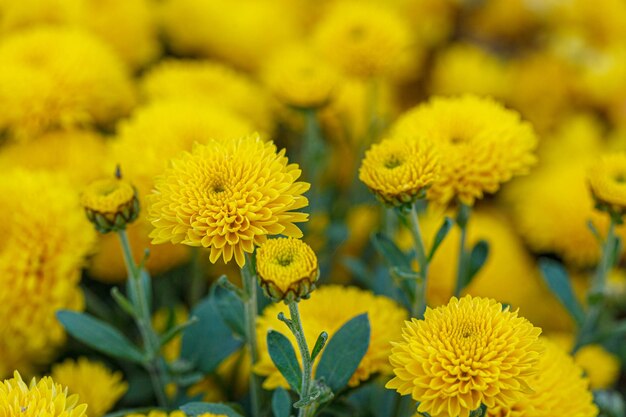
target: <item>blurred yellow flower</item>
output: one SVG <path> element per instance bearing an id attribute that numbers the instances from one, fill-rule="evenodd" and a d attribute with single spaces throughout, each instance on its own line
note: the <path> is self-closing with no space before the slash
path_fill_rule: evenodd
<path id="1" fill-rule="evenodd" d="M 308 214 L 294 211 L 308 206 L 308 199 L 302 195 L 311 185 L 297 180 L 301 173 L 297 164 L 288 164 L 284 149 L 278 152 L 273 142 L 263 142 L 257 134 L 231 141 L 211 141 L 204 145 L 196 145 L 192 153 L 186 153 L 172 161 L 172 166 L 156 179 L 155 190 L 149 199 L 149 218 L 155 228 L 150 235 L 155 244 L 170 242 L 210 248 L 210 262 L 215 263 L 221 256 L 226 263 L 234 257 L 240 268 L 245 262 L 244 253 L 253 253 L 255 245 L 263 244 L 269 235 L 282 234 L 286 236 L 301 237 L 302 233 L 294 223 L 307 222 Z"/>
<path id="2" fill-rule="evenodd" d="M 12 417 L 16 416 L 27 417 L 82 417 L 86 416 L 87 405 L 81 402 L 77 395 L 68 395 L 67 389 L 49 377 L 45 377 L 37 381 L 34 377 L 28 385 L 23 381 L 19 373 L 15 371 L 13 378 L 0 382 L 0 417 Z"/>
<path id="3" fill-rule="evenodd" d="M 369 349 L 348 384 L 353 387 L 368 379 L 372 373 L 390 374 L 391 369 L 388 358 L 391 350 L 390 341 L 399 338 L 402 321 L 407 318 L 407 312 L 392 300 L 383 296 L 378 296 L 369 291 L 359 289 L 355 287 L 347 287 L 328 285 L 320 288 L 313 292 L 310 299 L 300 302 L 299 306 L 305 337 L 309 346 L 313 346 L 321 332 L 326 331 L 330 338 L 349 320 L 363 313 L 367 313 L 370 321 L 371 331 Z M 254 367 L 254 373 L 266 377 L 262 387 L 270 390 L 279 387 L 288 387 L 287 383 L 270 358 L 267 348 L 266 335 L 270 329 L 278 330 L 289 338 L 294 346 L 297 341 L 284 322 L 280 321 L 276 316 L 281 312 L 287 314 L 287 306 L 281 302 L 267 307 L 257 321 L 257 335 L 260 345 L 260 358 Z M 319 356 L 314 366 L 319 362 Z M 342 308 L 337 308 L 339 303 Z M 301 361 L 297 352 L 298 360 Z"/>
<path id="4" fill-rule="evenodd" d="M 288 105 L 299 108 L 317 108 L 326 105 L 333 97 L 339 84 L 339 77 L 335 69 L 327 63 L 306 45 L 297 44 L 282 49 L 273 54 L 264 65 L 262 72 L 264 81 L 269 89 L 279 100 Z"/>
<path id="5" fill-rule="evenodd" d="M 144 414 L 136 413 L 126 414 L 125 417 L 187 417 L 187 416 L 184 412 L 180 411 L 177 410 L 170 413 L 158 410 L 154 410 Z"/>
<path id="6" fill-rule="evenodd" d="M 613 153 L 605 156 L 599 159 L 590 169 L 587 177 L 591 193 L 599 208 L 621 216 L 626 213 L 626 153 Z"/>
<path id="7" fill-rule="evenodd" d="M 123 376 L 121 372 L 113 372 L 101 363 L 89 361 L 87 358 L 80 358 L 76 361 L 70 359 L 52 367 L 51 376 L 54 381 L 62 385 L 67 387 L 69 393 L 78 395 L 81 402 L 88 405 L 89 416 L 94 417 L 100 417 L 113 408 L 116 402 L 125 394 L 128 389 L 128 384 L 123 381 Z"/>
<path id="8" fill-rule="evenodd" d="M 324 57 L 347 75 L 359 77 L 367 77 L 388 76 L 399 70 L 398 65 L 402 65 L 404 60 L 412 60 L 404 55 L 411 51 L 413 40 L 409 23 L 398 13 L 392 8 L 369 2 L 343 1 L 335 4 L 319 22 L 313 35 L 313 43 Z"/>
<path id="9" fill-rule="evenodd" d="M 593 398 L 589 388 L 587 379 L 582 376 L 582 369 L 574 363 L 573 359 L 563 350 L 545 338 L 540 338 L 541 346 L 543 351 L 537 364 L 538 372 L 531 376 L 529 381 L 530 389 L 516 402 L 507 406 L 488 407 L 488 417 L 548 417 L 557 416 L 594 417 L 598 416 L 598 410 L 593 403 Z"/>
<path id="10" fill-rule="evenodd" d="M 8 130 L 11 135 L 21 138 L 29 138 L 54 129 L 66 129 L 78 126 L 108 126 L 118 118 L 127 115 L 134 104 L 134 92 L 127 70 L 117 56 L 101 41 L 89 33 L 70 28 L 37 27 L 12 34 L 3 38 L 0 44 L 0 60 L 4 63 L 0 72 L 0 127 Z"/>
<path id="11" fill-rule="evenodd" d="M 159 63 L 148 71 L 141 80 L 140 89 L 145 99 L 149 101 L 178 99 L 183 100 L 203 100 L 217 108 L 228 110 L 237 115 L 255 128 L 268 133 L 272 131 L 272 123 L 270 101 L 267 93 L 249 77 L 220 62 L 204 60 L 178 60 L 168 59 Z"/>
<path id="12" fill-rule="evenodd" d="M 425 197 L 427 189 L 439 179 L 440 165 L 440 156 L 434 143 L 427 139 L 418 138 L 407 138 L 399 136 L 373 145 L 366 153 L 359 171 L 359 178 L 376 196 L 380 201 L 388 205 L 399 206 L 410 204 L 419 198 Z"/>
<path id="13" fill-rule="evenodd" d="M 519 114 L 505 108 L 494 100 L 470 95 L 449 98 L 435 97 L 425 104 L 420 105 L 401 116 L 392 128 L 392 136 L 412 139 L 427 138 L 439 148 L 441 170 L 439 178 L 428 191 L 428 199 L 442 205 L 446 205 L 456 199 L 467 205 L 473 205 L 476 199 L 482 199 L 485 193 L 495 193 L 503 183 L 515 176 L 526 174 L 535 162 L 534 150 L 537 144 L 537 139 L 530 124 L 521 120 Z"/>
<path id="14" fill-rule="evenodd" d="M 46 364 L 60 345 L 65 341 L 65 332 L 54 316 L 59 309 L 82 310 L 84 302 L 79 285 L 82 268 L 95 240 L 95 233 L 81 209 L 77 192 L 58 175 L 17 170 L 4 172 L 0 179 L 0 212 L 4 221 L 0 225 L 0 320 L 3 324 L 0 330 L 0 377 L 7 375 L 15 369 L 33 373 L 37 366 Z"/>
<path id="15" fill-rule="evenodd" d="M 459 299 L 453 297 L 447 305 L 433 309 L 427 308 L 423 320 L 406 321 L 403 330 L 403 341 L 394 343 L 390 360 L 396 377 L 387 383 L 386 388 L 395 389 L 402 395 L 410 394 L 414 400 L 419 401 L 418 412 L 425 412 L 434 417 L 467 417 L 483 403 L 489 409 L 510 406 L 527 391 L 529 378 L 535 371 L 541 351 L 539 339 L 540 330 L 514 312 L 491 299 L 466 297 Z"/>
<path id="16" fill-rule="evenodd" d="M 266 295 L 276 302 L 282 301 L 289 302 L 298 301 L 302 298 L 306 299 L 315 288 L 315 283 L 319 277 L 319 270 L 317 258 L 311 247 L 299 239 L 291 238 L 277 238 L 268 240 L 259 247 L 256 253 L 256 267 L 259 283 Z"/>

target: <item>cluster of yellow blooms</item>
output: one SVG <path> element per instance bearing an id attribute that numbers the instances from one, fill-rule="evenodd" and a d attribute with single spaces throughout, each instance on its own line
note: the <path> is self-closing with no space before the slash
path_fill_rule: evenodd
<path id="1" fill-rule="evenodd" d="M 255 417 L 271 408 L 276 417 L 298 416 L 313 417 L 324 413 L 323 402 L 361 408 L 363 393 L 398 392 L 388 416 L 469 417 L 609 416 L 601 397 L 623 391 L 623 319 L 626 307 L 626 145 L 626 3 L 622 0 L 527 1 L 523 0 L 0 0 L 0 382 L 0 417 L 101 417 L 112 410 L 128 417 L 188 417 L 174 407 L 195 400 L 236 403 Z M 69 342 L 59 311 L 71 314 L 86 312 L 115 327 L 115 337 L 141 351 L 131 365 L 123 355 L 112 360 Z M 340 390 L 318 374 L 332 341 L 351 320 L 363 316 L 369 322 L 369 341 L 362 357 Z M 223 325 L 234 340 L 204 340 L 210 347 L 232 342 L 230 353 L 208 371 L 189 359 L 192 333 Z M 279 332 L 294 347 L 299 389 L 272 350 L 272 332 Z M 546 258 L 559 264 L 568 279 L 553 283 L 542 268 Z M 195 323 L 208 311 L 217 313 L 224 323 Z M 289 390 L 289 412 L 280 413 L 281 388 Z M 234 413 L 200 413 L 189 417 L 240 417 Z M 139 333 L 120 315 L 122 310 L 139 324 Z M 150 376 L 155 393 L 137 387 Z M 128 282 L 126 296 L 112 286 Z"/>

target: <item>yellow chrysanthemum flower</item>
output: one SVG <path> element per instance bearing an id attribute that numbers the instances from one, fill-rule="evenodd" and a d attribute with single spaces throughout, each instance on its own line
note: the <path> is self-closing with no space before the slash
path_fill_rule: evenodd
<path id="1" fill-rule="evenodd" d="M 187 416 L 184 412 L 180 411 L 177 410 L 170 413 L 158 410 L 154 410 L 152 411 L 151 411 L 146 414 L 134 413 L 128 414 L 124 417 L 187 417 Z"/>
<path id="2" fill-rule="evenodd" d="M 280 50 L 271 56 L 266 63 L 262 72 L 264 81 L 272 93 L 285 104 L 298 108 L 317 108 L 326 105 L 332 98 L 339 84 L 339 77 L 335 69 L 325 62 L 313 51 L 306 45 L 297 44 Z"/>
<path id="3" fill-rule="evenodd" d="M 487 410 L 487 416 L 492 417 L 550 417 L 555 416 L 594 417 L 598 416 L 598 410 L 593 403 L 593 398 L 588 386 L 588 380 L 582 376 L 582 369 L 575 364 L 573 360 L 567 353 L 545 338 L 539 338 L 543 351 L 537 364 L 538 372 L 531 376 L 529 382 L 531 389 L 515 403 L 505 407 L 496 406 Z"/>
<path id="4" fill-rule="evenodd" d="M 392 135 L 401 138 L 425 138 L 431 140 L 439 149 L 441 170 L 439 178 L 428 191 L 428 198 L 442 205 L 447 204 L 456 199 L 467 205 L 473 205 L 476 199 L 481 199 L 485 193 L 495 193 L 503 183 L 518 175 L 526 174 L 536 159 L 533 152 L 537 144 L 537 139 L 530 124 L 521 121 L 518 113 L 508 110 L 493 100 L 470 95 L 449 98 L 437 97 L 407 112 L 397 121 L 392 130 Z"/>
<path id="5" fill-rule="evenodd" d="M 67 360 L 60 364 L 57 364 L 52 367 L 51 376 L 54 381 L 64 386 L 66 386 L 70 394 L 75 394 L 79 396 L 81 402 L 88 405 L 89 416 L 94 417 L 100 417 L 110 410 L 121 397 L 125 394 L 128 389 L 128 384 L 123 381 L 123 376 L 121 372 L 113 372 L 101 363 L 97 362 L 92 362 L 85 358 L 80 358 L 76 361 L 72 360 Z"/>
<path id="6" fill-rule="evenodd" d="M 399 137 L 385 140 L 372 146 L 366 153 L 359 171 L 359 178 L 376 196 L 383 203 L 394 206 L 410 204 L 418 198 L 425 197 L 427 189 L 439 179 L 440 165 L 440 158 L 434 143 L 416 138 L 409 139 Z"/>
<path id="7" fill-rule="evenodd" d="M 596 344 L 589 344 L 578 349 L 573 356 L 574 362 L 583 370 L 585 375 L 589 381 L 589 388 L 593 390 L 600 389 L 600 390 L 612 388 L 619 378 L 621 365 L 620 360 L 617 356 L 607 351 L 603 346 Z M 565 352 L 570 353 L 574 345 L 574 338 L 573 334 L 563 333 L 557 333 L 548 335 L 548 339 L 560 348 Z"/>
<path id="8" fill-rule="evenodd" d="M 66 388 L 49 377 L 45 377 L 37 381 L 34 377 L 28 386 L 16 370 L 13 377 L 0 383 L 0 417 L 13 417 L 17 416 L 26 417 L 82 417 L 86 416 L 87 405 L 82 403 L 76 395 L 68 395 Z"/>
<path id="9" fill-rule="evenodd" d="M 207 101 L 215 107 L 229 110 L 257 128 L 265 132 L 271 132 L 273 124 L 269 96 L 260 86 L 244 74 L 216 61 L 198 60 L 176 60 L 170 59 L 161 62 L 144 75 L 141 81 L 140 88 L 145 99 L 149 101 L 178 99 L 183 100 L 200 100 Z"/>
<path id="10" fill-rule="evenodd" d="M 245 262 L 244 253 L 253 253 L 255 245 L 264 243 L 268 235 L 282 234 L 293 237 L 301 237 L 303 232 L 293 223 L 304 222 L 309 218 L 307 214 L 294 211 L 308 206 L 308 200 L 302 194 L 309 189 L 310 184 L 296 181 L 302 172 L 296 164 L 289 164 L 284 149 L 277 153 L 276 146 L 271 142 L 263 142 L 257 134 L 230 141 L 211 141 L 204 145 L 196 145 L 192 153 L 187 153 L 172 161 L 172 165 L 155 183 L 156 190 L 150 197 L 149 218 L 155 228 L 150 235 L 155 244 L 170 242 L 210 248 L 210 262 L 215 263 L 221 256 L 226 263 L 234 257 L 240 268 Z"/>
<path id="11" fill-rule="evenodd" d="M 56 350 L 65 340 L 65 334 L 55 315 L 59 309 L 83 310 L 83 297 L 79 285 L 81 268 L 95 241 L 95 233 L 81 209 L 76 191 L 60 177 L 47 173 L 20 171 L 4 171 L 0 179 L 0 214 L 3 219 L 0 229 L 0 320 L 3 324 L 0 328 L 0 377 L 6 376 L 16 368 L 26 372 L 34 372 L 36 366 L 46 364 Z"/>
<path id="12" fill-rule="evenodd" d="M 313 35 L 313 41 L 315 46 L 326 59 L 348 75 L 359 77 L 388 76 L 400 70 L 405 71 L 401 66 L 406 64 L 406 60 L 412 61 L 411 57 L 407 58 L 406 54 L 410 51 L 413 41 L 409 23 L 393 9 L 379 4 L 368 2 L 344 1 L 338 3 L 328 11 L 318 24 Z"/>
<path id="13" fill-rule="evenodd" d="M 302 298 L 308 298 L 315 287 L 315 283 L 319 277 L 319 270 L 317 258 L 311 247 L 299 239 L 291 238 L 277 238 L 268 240 L 259 247 L 256 253 L 256 267 L 259 283 L 266 295 L 276 302 L 283 301 L 287 302 L 298 301 Z"/>
<path id="14" fill-rule="evenodd" d="M 475 45 L 466 43 L 458 43 L 450 46 L 437 55 L 432 70 L 430 89 L 431 94 L 449 95 L 469 93 L 486 96 L 490 96 L 500 99 L 507 98 L 510 82 L 508 69 L 504 61 L 494 54 Z"/>
<path id="15" fill-rule="evenodd" d="M 474 298 L 468 295 L 460 299 L 453 297 L 447 305 L 433 309 L 427 308 L 423 320 L 412 319 L 403 329 L 403 341 L 394 343 L 390 360 L 396 377 L 387 383 L 386 388 L 395 389 L 402 395 L 410 394 L 414 400 L 419 401 L 418 412 L 428 412 L 432 417 L 467 417 L 483 404 L 489 408 L 510 406 L 528 390 L 528 379 L 536 370 L 536 366 L 541 350 L 539 339 L 540 329 L 492 299 Z"/>
<path id="16" fill-rule="evenodd" d="M 617 215 L 622 216 L 626 213 L 626 153 L 615 153 L 603 157 L 592 166 L 588 174 L 588 182 L 593 197 L 597 204 L 598 208 L 605 210 Z"/>
<path id="17" fill-rule="evenodd" d="M 139 214 L 139 201 L 137 197 L 137 192 L 133 185 L 129 182 L 120 178 L 107 178 L 94 181 L 85 188 L 81 196 L 81 202 L 85 210 L 87 217 L 100 233 L 106 233 L 125 229 L 127 224 L 131 223 L 136 220 Z"/>
<path id="18" fill-rule="evenodd" d="M 407 318 L 407 312 L 392 300 L 382 296 L 376 296 L 371 292 L 352 287 L 328 285 L 320 288 L 313 292 L 310 299 L 300 302 L 299 306 L 305 337 L 309 346 L 313 346 L 321 332 L 326 331 L 330 338 L 348 321 L 360 314 L 367 312 L 371 328 L 369 348 L 354 374 L 348 384 L 353 387 L 368 379 L 374 373 L 390 374 L 391 370 L 388 359 L 391 350 L 390 341 L 397 339 L 400 335 L 402 322 Z M 257 335 L 260 345 L 260 358 L 253 368 L 258 375 L 266 376 L 263 387 L 270 390 L 279 387 L 288 387 L 287 383 L 270 358 L 267 348 L 266 335 L 270 329 L 279 331 L 288 337 L 295 347 L 296 340 L 285 324 L 276 317 L 281 312 L 287 315 L 288 307 L 281 302 L 267 307 L 257 321 Z M 313 366 L 316 367 L 319 360 L 319 356 Z M 298 351 L 297 360 L 301 361 Z M 342 308 L 336 308 L 339 302 Z"/>
<path id="19" fill-rule="evenodd" d="M 13 33 L 0 41 L 0 60 L 4 63 L 0 75 L 0 127 L 21 138 L 37 135 L 58 128 L 66 129 L 84 125 L 106 126 L 128 113 L 134 104 L 134 94 L 132 85 L 126 69 L 119 59 L 106 45 L 89 33 L 69 28 L 40 27 Z"/>

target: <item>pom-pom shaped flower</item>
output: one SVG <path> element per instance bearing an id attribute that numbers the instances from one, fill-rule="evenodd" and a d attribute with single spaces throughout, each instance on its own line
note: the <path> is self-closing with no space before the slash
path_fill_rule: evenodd
<path id="1" fill-rule="evenodd" d="M 626 214 L 626 153 L 618 153 L 604 156 L 591 167 L 588 176 L 589 187 L 599 209 L 620 217 Z"/>
<path id="2" fill-rule="evenodd" d="M 257 134 L 230 141 L 210 141 L 205 145 L 197 145 L 192 152 L 173 160 L 170 168 L 161 176 L 155 180 L 155 191 L 150 197 L 149 217 L 155 229 L 150 234 L 154 244 L 169 242 L 210 248 L 210 262 L 215 263 L 221 256 L 226 263 L 234 257 L 240 267 L 245 264 L 244 253 L 252 253 L 255 246 L 264 243 L 268 235 L 281 234 L 292 237 L 301 237 L 303 232 L 293 223 L 306 222 L 308 214 L 295 211 L 308 205 L 308 199 L 302 195 L 311 185 L 297 180 L 302 172 L 296 164 L 289 164 L 284 149 L 278 152 L 273 142 L 263 142 Z"/>
<path id="3" fill-rule="evenodd" d="M 89 416 L 94 417 L 100 417 L 110 410 L 115 404 L 126 392 L 128 388 L 128 384 L 123 381 L 123 376 L 121 372 L 112 372 L 102 364 L 98 362 L 92 362 L 85 358 L 79 358 L 77 361 L 69 360 L 57 365 L 53 366 L 51 374 L 53 380 L 58 383 L 68 388 L 69 393 L 78 395 L 81 402 L 87 404 L 89 408 Z"/>
<path id="4" fill-rule="evenodd" d="M 3 64 L 0 74 L 0 128 L 8 130 L 11 135 L 20 138 L 38 135 L 47 131 L 58 129 L 67 129 L 85 125 L 108 126 L 118 118 L 127 114 L 134 104 L 134 92 L 127 70 L 117 56 L 102 42 L 91 34 L 74 29 L 58 27 L 39 27 L 16 32 L 3 38 L 0 44 L 0 60 Z"/>
<path id="5" fill-rule="evenodd" d="M 506 407 L 497 406 L 492 408 L 488 408 L 487 415 L 491 417 L 550 417 L 555 416 L 594 417 L 598 416 L 598 409 L 593 403 L 593 397 L 589 389 L 589 382 L 583 375 L 583 371 L 566 352 L 553 343 L 544 338 L 540 338 L 543 352 L 540 357 L 537 366 L 539 371 L 529 378 L 530 390 L 516 402 Z"/>
<path id="6" fill-rule="evenodd" d="M 359 77 L 384 76 L 390 75 L 406 68 L 399 68 L 406 63 L 405 53 L 410 50 L 412 40 L 410 25 L 395 10 L 375 4 L 364 2 L 349 1 L 337 3 L 319 23 L 313 36 L 315 47 L 333 64 L 348 75 Z"/>
<path id="7" fill-rule="evenodd" d="M 80 403 L 77 395 L 68 395 L 67 390 L 60 384 L 56 383 L 49 377 L 45 377 L 38 381 L 34 377 L 28 386 L 22 379 L 20 375 L 16 370 L 12 379 L 4 380 L 0 385 L 0 417 L 13 417 L 17 416 L 24 417 L 82 417 L 86 416 L 87 405 Z"/>
<path id="8" fill-rule="evenodd" d="M 396 377 L 387 383 L 386 388 L 396 389 L 402 395 L 410 394 L 414 400 L 419 401 L 418 411 L 427 413 L 434 417 L 467 417 L 483 403 L 489 409 L 498 406 L 510 406 L 528 390 L 528 377 L 534 373 L 541 349 L 538 338 L 541 330 L 492 299 L 466 296 L 460 299 L 453 297 L 447 305 L 433 309 L 427 308 L 423 320 L 412 319 L 403 329 L 403 341 L 394 343 L 390 360 Z"/>
<path id="9" fill-rule="evenodd" d="M 263 72 L 263 77 L 268 87 L 277 98 L 288 105 L 299 108 L 314 108 L 321 107 L 328 103 L 338 85 L 338 75 L 333 68 L 305 46 L 298 45 L 283 49 L 273 55 L 267 63 Z"/>
<path id="10" fill-rule="evenodd" d="M 135 188 L 129 182 L 119 178 L 103 179 L 92 182 L 83 192 L 81 198 L 82 203 L 88 218 L 100 233 L 106 233 L 125 229 L 128 224 L 133 222 L 139 214 L 139 202 Z"/>
<path id="11" fill-rule="evenodd" d="M 265 293 L 276 302 L 283 300 L 287 302 L 298 301 L 302 298 L 308 298 L 310 294 L 315 288 L 315 283 L 319 276 L 318 262 L 315 254 L 311 247 L 299 239 L 291 238 L 278 238 L 268 240 L 259 247 L 256 256 L 256 266 L 259 282 Z"/>
<path id="12" fill-rule="evenodd" d="M 372 146 L 366 153 L 359 171 L 359 177 L 376 196 L 380 200 L 386 204 L 396 206 L 411 204 L 415 199 L 426 196 L 426 190 L 437 180 L 440 169 L 439 163 L 439 157 L 433 143 L 426 140 L 409 139 L 399 138 L 388 139 Z"/>
<path id="13" fill-rule="evenodd" d="M 502 183 L 509 181 L 513 176 L 526 174 L 537 159 L 533 153 L 538 141 L 530 124 L 521 121 L 518 113 L 508 110 L 493 100 L 470 95 L 460 97 L 444 98 L 438 97 L 405 113 L 394 126 L 392 135 L 403 138 L 425 138 L 431 140 L 439 148 L 441 157 L 440 163 L 441 167 L 440 177 L 429 190 L 428 198 L 440 204 L 444 205 L 456 199 L 465 204 L 472 205 L 486 193 L 495 193 Z"/>
<path id="14" fill-rule="evenodd" d="M 327 331 L 330 339 L 348 320 L 367 312 L 371 327 L 370 342 L 367 352 L 349 382 L 349 386 L 353 387 L 368 379 L 374 373 L 390 374 L 391 370 L 388 358 L 391 350 L 390 342 L 400 338 L 402 323 L 407 317 L 407 312 L 393 300 L 358 288 L 329 285 L 321 287 L 312 293 L 310 299 L 298 303 L 305 337 L 309 346 L 313 346 L 321 331 Z M 276 318 L 280 312 L 287 315 L 288 307 L 282 303 L 276 303 L 267 307 L 259 318 L 257 324 L 257 335 L 260 345 L 259 349 L 260 357 L 253 370 L 259 375 L 266 376 L 263 387 L 270 390 L 279 387 L 289 388 L 287 382 L 276 367 L 269 355 L 266 343 L 267 332 L 271 329 L 279 331 L 289 338 L 293 345 L 296 346 L 296 340 L 285 323 Z M 320 357 L 318 356 L 313 366 L 316 367 Z M 296 352 L 298 359 L 301 364 L 300 353 Z"/>

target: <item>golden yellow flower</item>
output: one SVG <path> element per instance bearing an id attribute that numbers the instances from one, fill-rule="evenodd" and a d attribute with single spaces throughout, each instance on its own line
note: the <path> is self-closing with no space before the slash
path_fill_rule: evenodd
<path id="1" fill-rule="evenodd" d="M 308 205 L 308 200 L 302 194 L 309 189 L 310 184 L 296 181 L 302 172 L 296 164 L 289 164 L 284 150 L 278 152 L 273 142 L 263 142 L 256 134 L 227 142 L 211 141 L 204 145 L 196 145 L 192 153 L 186 153 L 172 161 L 172 165 L 155 183 L 156 190 L 150 197 L 149 218 L 155 228 L 150 235 L 155 244 L 170 242 L 210 248 L 210 262 L 215 263 L 221 256 L 226 263 L 234 257 L 240 268 L 245 262 L 244 253 L 252 253 L 255 246 L 264 243 L 268 235 L 282 234 L 286 236 L 301 237 L 302 233 L 294 223 L 305 222 L 309 215 L 295 211 Z"/>
<path id="2" fill-rule="evenodd" d="M 410 394 L 414 400 L 419 401 L 418 412 L 428 412 L 432 417 L 466 417 L 483 404 L 489 409 L 499 406 L 510 406 L 528 390 L 528 379 L 536 370 L 536 366 L 541 350 L 538 337 L 541 331 L 525 319 L 491 299 L 472 297 L 468 295 L 460 299 L 453 297 L 447 305 L 433 309 L 427 308 L 423 320 L 412 319 L 403 329 L 403 341 L 394 343 L 390 360 L 396 377 L 387 383 L 386 388 L 395 389 L 402 395 Z"/>
<path id="3" fill-rule="evenodd" d="M 81 7 L 83 0 L 48 0 L 43 2 L 40 0 L 26 0 L 17 2 L 4 0 L 6 1 L 0 1 L 0 32 L 4 35 L 14 31 L 37 25 L 56 24 L 66 24 L 76 21 L 81 14 Z"/>
<path id="4" fill-rule="evenodd" d="M 69 359 L 60 364 L 57 364 L 52 367 L 51 376 L 54 381 L 64 386 L 66 386 L 70 394 L 75 394 L 79 396 L 81 402 L 88 405 L 89 416 L 94 417 L 100 417 L 113 408 L 116 402 L 125 394 L 128 389 L 128 384 L 123 381 L 123 376 L 121 372 L 113 372 L 101 363 L 89 361 L 87 358 L 80 358 L 76 361 Z"/>
<path id="5" fill-rule="evenodd" d="M 169 59 L 161 62 L 148 71 L 142 78 L 140 87 L 145 99 L 149 101 L 178 99 L 187 100 L 204 100 L 216 108 L 228 110 L 239 116 L 248 123 L 252 123 L 253 127 L 268 133 L 272 131 L 272 117 L 269 96 L 261 87 L 245 74 L 237 71 L 226 65 L 215 61 L 201 60 L 177 60 Z"/>
<path id="6" fill-rule="evenodd" d="M 589 388 L 587 379 L 583 377 L 582 370 L 566 352 L 545 338 L 539 338 L 543 351 L 537 364 L 538 372 L 530 377 L 529 384 L 531 389 L 516 402 L 507 406 L 488 407 L 487 416 L 492 417 L 550 417 L 555 416 L 594 417 L 598 416 L 598 410 L 593 403 L 593 398 Z"/>
<path id="7" fill-rule="evenodd" d="M 317 258 L 311 247 L 299 239 L 291 238 L 277 238 L 268 240 L 259 247 L 256 253 L 256 267 L 259 283 L 267 296 L 276 302 L 282 301 L 289 302 L 298 301 L 302 298 L 308 298 L 315 288 L 315 284 L 319 277 L 319 270 Z"/>
<path id="8" fill-rule="evenodd" d="M 296 44 L 278 51 L 269 58 L 263 69 L 263 79 L 272 93 L 285 104 L 299 108 L 317 108 L 326 105 L 332 98 L 335 93 L 339 83 L 339 77 L 335 70 L 306 45 Z"/>
<path id="9" fill-rule="evenodd" d="M 13 378 L 0 382 L 0 417 L 13 417 L 17 416 L 26 417 L 82 417 L 86 416 L 87 405 L 82 403 L 76 395 L 68 395 L 67 389 L 49 377 L 45 377 L 37 381 L 34 377 L 28 385 L 23 381 L 19 373 L 15 370 Z"/>
<path id="10" fill-rule="evenodd" d="M 366 153 L 359 171 L 359 178 L 376 196 L 383 203 L 394 206 L 410 204 L 417 199 L 425 197 L 427 189 L 438 180 L 441 168 L 439 163 L 440 159 L 436 147 L 431 141 L 414 138 L 395 137 L 373 145 Z"/>
<path id="11" fill-rule="evenodd" d="M 0 320 L 3 324 L 0 328 L 0 377 L 6 376 L 16 368 L 26 372 L 34 372 L 36 367 L 48 363 L 56 350 L 65 340 L 65 334 L 55 315 L 59 309 L 83 310 L 83 296 L 79 286 L 81 270 L 96 238 L 96 232 L 90 225 L 81 209 L 75 189 L 60 177 L 49 173 L 12 170 L 4 172 L 0 179 L 0 214 L 3 220 L 0 226 Z"/>
<path id="12" fill-rule="evenodd" d="M 187 417 L 187 416 L 184 412 L 180 411 L 177 410 L 170 413 L 169 413 L 162 411 L 156 410 L 152 410 L 154 411 L 151 411 L 146 414 L 134 413 L 128 414 L 124 417 Z"/>
<path id="13" fill-rule="evenodd" d="M 407 312 L 392 300 L 383 296 L 378 296 L 369 291 L 351 287 L 328 285 L 320 288 L 313 292 L 310 299 L 300 302 L 299 306 L 305 337 L 309 346 L 313 346 L 321 332 L 326 331 L 330 338 L 348 321 L 360 314 L 367 313 L 370 321 L 371 332 L 369 348 L 354 374 L 348 384 L 353 387 L 368 379 L 374 373 L 390 374 L 391 370 L 388 359 L 391 350 L 390 341 L 400 338 L 402 322 L 407 318 Z M 280 312 L 287 314 L 287 306 L 281 302 L 267 307 L 259 318 L 257 324 L 257 335 L 260 345 L 260 358 L 253 368 L 258 375 L 267 376 L 262 387 L 270 389 L 289 386 L 272 361 L 267 350 L 266 337 L 268 331 L 272 329 L 279 331 L 288 337 L 295 347 L 296 340 L 285 324 L 276 317 Z M 316 367 L 319 360 L 319 356 L 313 366 Z M 339 302 L 342 308 L 336 308 Z M 298 360 L 301 361 L 297 351 Z"/>
<path id="14" fill-rule="evenodd" d="M 591 192 L 598 208 L 619 216 L 623 216 L 626 212 L 626 153 L 614 153 L 600 158 L 590 169 L 588 176 L 588 181 Z"/>
<path id="15" fill-rule="evenodd" d="M 536 158 L 533 152 L 537 144 L 537 139 L 530 124 L 521 120 L 518 113 L 506 109 L 496 101 L 471 95 L 450 98 L 436 97 L 425 104 L 420 105 L 401 116 L 392 129 L 392 136 L 411 139 L 426 138 L 433 142 L 439 149 L 441 170 L 439 178 L 428 191 L 428 199 L 444 205 L 456 199 L 467 205 L 473 205 L 476 199 L 482 199 L 485 193 L 495 193 L 502 183 L 509 181 L 514 176 L 526 174 L 535 162 Z"/>
<path id="16" fill-rule="evenodd" d="M 328 11 L 318 24 L 313 35 L 313 41 L 315 46 L 326 59 L 348 75 L 359 77 L 388 76 L 400 70 L 408 71 L 398 66 L 406 65 L 407 59 L 410 63 L 413 58 L 405 55 L 416 48 L 411 48 L 413 40 L 409 23 L 393 9 L 380 4 L 366 2 L 344 1 L 338 3 Z"/>
<path id="17" fill-rule="evenodd" d="M 131 183 L 120 178 L 108 178 L 94 181 L 86 187 L 81 196 L 81 202 L 84 208 L 88 218 L 99 232 L 104 233 L 115 231 L 124 230 L 126 225 L 135 221 L 139 213 L 139 201 L 137 197 L 137 192 Z"/>
<path id="18" fill-rule="evenodd" d="M 57 27 L 40 27 L 17 32 L 2 39 L 0 43 L 0 60 L 4 63 L 0 72 L 0 127 L 9 131 L 13 137 L 27 138 L 55 129 L 67 129 L 79 126 L 108 126 L 118 118 L 129 113 L 134 103 L 134 92 L 127 70 L 117 56 L 101 41 L 90 34 L 76 29 Z"/>

